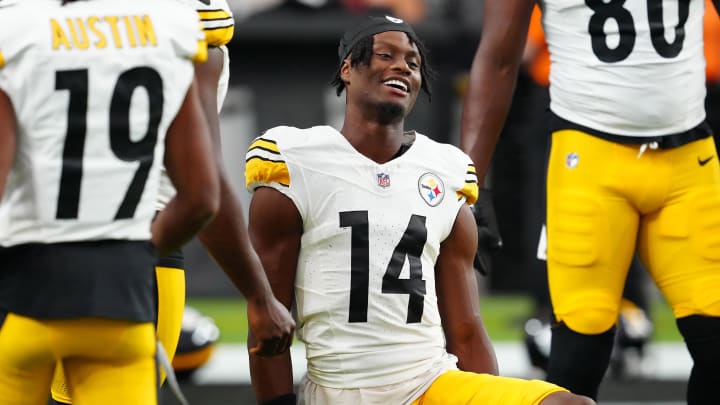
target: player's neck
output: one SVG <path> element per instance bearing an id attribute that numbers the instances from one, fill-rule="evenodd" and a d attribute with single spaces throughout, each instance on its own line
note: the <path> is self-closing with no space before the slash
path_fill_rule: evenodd
<path id="1" fill-rule="evenodd" d="M 340 132 L 357 151 L 372 160 L 380 164 L 388 162 L 397 156 L 403 142 L 403 121 L 386 125 L 381 124 L 373 121 L 363 120 L 349 120 L 347 116 Z"/>

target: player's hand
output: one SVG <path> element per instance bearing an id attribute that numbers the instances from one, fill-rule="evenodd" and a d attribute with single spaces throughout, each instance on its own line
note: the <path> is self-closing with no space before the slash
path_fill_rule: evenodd
<path id="1" fill-rule="evenodd" d="M 491 191 L 484 188 L 480 190 L 477 202 L 471 207 L 473 212 L 478 229 L 478 246 L 474 263 L 474 267 L 483 275 L 487 275 L 491 272 L 492 266 L 492 256 L 502 248 L 503 243 L 499 231 L 493 203 Z"/>
<path id="2" fill-rule="evenodd" d="M 260 356 L 273 356 L 281 354 L 287 351 L 292 343 L 292 339 L 295 328 L 295 323 L 286 307 L 272 296 L 266 300 L 259 302 L 252 300 L 248 300 L 248 306 L 247 311 L 249 328 L 257 343 L 256 346 L 249 349 L 250 354 L 254 354 Z"/>

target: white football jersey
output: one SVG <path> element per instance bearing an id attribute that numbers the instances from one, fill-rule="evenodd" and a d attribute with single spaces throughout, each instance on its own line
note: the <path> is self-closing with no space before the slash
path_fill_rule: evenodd
<path id="1" fill-rule="evenodd" d="M 630 136 L 657 136 L 683 132 L 700 124 L 705 117 L 704 105 L 705 87 L 705 63 L 703 53 L 703 0 L 610 0 L 541 0 L 543 8 L 543 25 L 551 56 L 550 94 L 552 111 L 566 120 L 607 133 Z"/>
<path id="2" fill-rule="evenodd" d="M 405 380 L 420 374 L 433 364 L 448 357 L 436 298 L 434 267 L 441 244 L 450 233 L 461 205 L 474 202 L 479 194 L 475 170 L 469 157 L 454 146 L 435 142 L 423 135 L 412 133 L 416 140 L 404 154 L 384 164 L 379 164 L 358 153 L 339 132 L 327 125 L 308 129 L 277 127 L 268 131 L 250 145 L 246 161 L 246 180 L 249 191 L 265 186 L 273 188 L 292 199 L 302 218 L 304 231 L 295 283 L 295 304 L 298 336 L 306 345 L 309 378 L 320 385 L 337 388 L 382 386 Z"/>
<path id="3" fill-rule="evenodd" d="M 62 6 L 60 1 L 19 2 L 0 10 L 0 86 L 9 96 L 15 109 L 19 132 L 17 153 L 0 206 L 0 245 L 7 246 L 32 242 L 50 243 L 99 239 L 149 240 L 164 152 L 165 135 L 181 104 L 193 79 L 193 61 L 203 61 L 207 54 L 206 43 L 195 12 L 170 0 L 105 0 L 72 2 Z"/>
<path id="4" fill-rule="evenodd" d="M 230 70 L 229 69 L 229 53 L 226 46 L 232 38 L 234 33 L 234 18 L 231 9 L 225 0 L 177 0 L 180 2 L 196 10 L 200 18 L 205 33 L 207 45 L 217 47 L 222 50 L 224 57 L 224 65 L 218 82 L 217 97 L 217 104 L 219 114 L 228 91 Z M 159 196 L 156 206 L 156 210 L 162 210 L 176 193 L 175 189 L 172 184 L 164 169 L 161 179 Z M 193 26 L 188 29 L 194 29 L 196 26 Z"/>

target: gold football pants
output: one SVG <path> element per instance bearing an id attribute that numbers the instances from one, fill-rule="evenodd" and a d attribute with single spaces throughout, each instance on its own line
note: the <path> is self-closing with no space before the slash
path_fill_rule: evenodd
<path id="1" fill-rule="evenodd" d="M 612 142 L 574 130 L 561 130 L 553 134 L 547 181 L 548 279 L 555 317 L 577 333 L 596 334 L 607 331 L 617 320 L 625 279 L 636 246 L 652 278 L 670 304 L 676 318 L 692 315 L 720 316 L 720 168 L 712 136 L 670 149 L 655 149 Z"/>
<path id="2" fill-rule="evenodd" d="M 52 376 L 58 360 L 62 360 L 70 384 L 73 388 L 73 400 L 76 405 L 94 405 L 98 404 L 121 405 L 129 404 L 148 405 L 157 404 L 156 364 L 155 360 L 156 340 L 153 324 L 149 322 L 144 323 L 94 318 L 86 318 L 74 320 L 39 320 L 9 313 L 0 331 L 0 405 L 47 405 Z"/>
<path id="3" fill-rule="evenodd" d="M 157 338 L 162 345 L 168 357 L 172 361 L 178 345 L 185 303 L 185 279 L 184 270 L 175 268 L 163 267 L 156 267 L 156 274 L 158 290 L 158 305 Z M 63 364 L 59 363 L 55 371 L 55 375 L 52 382 L 52 398 L 59 402 L 68 404 L 72 403 L 77 405 L 70 391 L 70 387 L 64 373 Z M 160 369 L 160 385 L 165 380 L 165 371 Z"/>
<path id="4" fill-rule="evenodd" d="M 414 401 L 411 405 L 470 405 L 474 404 L 491 405 L 520 404 L 525 405 L 537 405 L 549 395 L 556 392 L 568 392 L 563 388 L 544 381 L 513 378 L 483 374 L 479 374 L 454 370 L 450 370 L 439 376 L 425 392 L 421 397 Z"/>

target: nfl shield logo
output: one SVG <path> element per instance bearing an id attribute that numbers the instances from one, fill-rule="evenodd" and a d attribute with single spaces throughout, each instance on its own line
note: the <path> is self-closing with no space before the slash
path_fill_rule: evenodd
<path id="1" fill-rule="evenodd" d="M 385 188 L 389 187 L 390 185 L 390 179 L 389 174 L 382 173 L 378 173 L 377 176 L 377 183 L 380 187 Z"/>
<path id="2" fill-rule="evenodd" d="M 572 152 L 568 154 L 567 154 L 565 163 L 567 168 L 572 169 L 573 169 L 578 166 L 579 160 L 579 155 L 576 153 Z"/>

